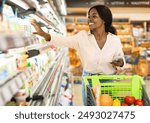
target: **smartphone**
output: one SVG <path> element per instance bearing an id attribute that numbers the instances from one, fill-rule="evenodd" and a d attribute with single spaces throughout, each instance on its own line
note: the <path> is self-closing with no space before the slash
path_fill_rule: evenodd
<path id="1" fill-rule="evenodd" d="M 115 59 L 111 62 L 109 63 L 113 64 L 115 62 L 119 62 L 121 60 L 119 59 Z"/>

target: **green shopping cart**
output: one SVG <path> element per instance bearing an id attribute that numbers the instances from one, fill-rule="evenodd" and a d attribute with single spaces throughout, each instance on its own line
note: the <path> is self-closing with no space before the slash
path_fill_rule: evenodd
<path id="1" fill-rule="evenodd" d="M 117 98 L 118 99 L 122 102 L 124 102 L 124 97 L 127 96 L 131 95 L 135 97 L 137 99 L 143 99 L 145 104 L 145 106 L 150 106 L 150 101 L 148 96 L 145 90 L 145 84 L 143 80 L 140 76 L 136 75 L 132 76 L 122 75 L 98 75 L 94 76 L 85 76 L 84 79 L 85 87 L 85 91 L 87 99 L 87 104 L 88 106 L 92 106 L 96 105 L 95 102 L 95 100 L 92 91 L 91 87 L 95 86 L 96 85 L 100 85 L 100 93 L 103 94 L 109 94 L 113 99 L 113 100 Z M 108 82 L 104 82 L 105 83 L 101 82 L 105 80 L 106 81 L 108 80 Z"/>

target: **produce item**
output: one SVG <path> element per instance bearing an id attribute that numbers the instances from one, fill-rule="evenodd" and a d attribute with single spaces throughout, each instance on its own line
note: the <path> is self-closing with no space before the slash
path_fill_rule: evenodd
<path id="1" fill-rule="evenodd" d="M 134 105 L 137 106 L 144 106 L 144 101 L 141 99 L 137 99 L 136 101 L 135 99 Z"/>
<path id="2" fill-rule="evenodd" d="M 135 104 L 134 103 L 135 101 L 135 97 L 133 96 L 126 96 L 125 99 L 125 103 L 129 105 Z"/>
<path id="3" fill-rule="evenodd" d="M 128 106 L 128 104 L 127 104 L 123 102 L 122 104 L 121 102 L 121 106 Z"/>
<path id="4" fill-rule="evenodd" d="M 113 102 L 112 97 L 107 94 L 102 94 L 100 97 L 100 106 L 112 106 Z"/>
<path id="5" fill-rule="evenodd" d="M 127 96 L 124 98 L 124 102 L 120 105 L 123 106 L 127 106 L 131 105 L 138 106 L 144 106 L 144 101 L 141 99 L 135 99 L 135 97 L 133 96 Z"/>
<path id="6" fill-rule="evenodd" d="M 121 106 L 121 103 L 119 99 L 115 99 L 114 101 L 113 99 L 113 106 Z"/>

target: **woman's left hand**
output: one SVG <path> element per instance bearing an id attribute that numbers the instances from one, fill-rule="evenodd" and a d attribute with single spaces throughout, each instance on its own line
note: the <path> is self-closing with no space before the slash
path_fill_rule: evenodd
<path id="1" fill-rule="evenodd" d="M 124 62 L 122 58 L 119 58 L 119 59 L 112 61 L 111 64 L 115 67 L 122 67 L 124 64 Z"/>

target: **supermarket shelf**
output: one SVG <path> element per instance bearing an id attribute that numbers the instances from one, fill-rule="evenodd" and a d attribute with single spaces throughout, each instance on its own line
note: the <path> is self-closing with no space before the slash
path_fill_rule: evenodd
<path id="1" fill-rule="evenodd" d="M 146 48 L 150 48 L 150 42 L 143 42 L 139 45 L 142 47 Z"/>
<path id="2" fill-rule="evenodd" d="M 33 97 L 37 96 L 35 97 L 42 97 L 40 99 L 36 100 L 33 99 L 30 103 L 30 105 L 35 106 L 45 105 L 45 103 L 49 95 L 49 94 L 53 80 L 55 76 L 55 74 L 57 70 L 58 66 L 54 68 L 51 70 L 51 68 L 49 72 L 43 80 L 42 83 L 37 90 L 33 96 Z"/>
<path id="3" fill-rule="evenodd" d="M 24 0 L 25 3 L 28 4 L 29 7 L 32 8 L 37 8 L 37 6 L 35 2 L 38 2 L 35 0 Z"/>
<path id="4" fill-rule="evenodd" d="M 58 100 L 60 97 L 60 90 L 62 82 L 62 79 L 65 74 L 64 75 L 65 71 L 65 70 L 68 66 L 67 67 L 68 63 L 67 64 L 68 57 L 65 57 L 63 60 L 62 65 L 62 69 L 61 67 L 60 72 L 58 78 L 59 78 L 56 86 L 54 86 L 54 91 L 52 95 L 54 95 L 53 99 L 54 97 L 53 101 L 48 105 L 50 106 L 54 106 L 58 105 Z"/>
<path id="5" fill-rule="evenodd" d="M 19 0 L 7 0 L 6 3 L 7 4 L 11 6 L 16 7 L 23 11 L 29 9 L 31 7 L 27 6 L 29 5 L 24 2 L 25 1 Z"/>
<path id="6" fill-rule="evenodd" d="M 60 85 L 61 83 L 60 78 L 62 78 L 62 74 L 63 74 L 62 70 L 62 66 L 60 66 L 56 74 L 56 76 L 52 85 L 50 93 L 49 98 L 46 105 L 51 106 L 55 106 L 56 104 L 57 99 L 58 95 L 58 91 L 60 90 Z"/>
<path id="7" fill-rule="evenodd" d="M 35 44 L 37 45 L 32 45 L 28 47 L 27 48 L 28 52 L 27 50 L 27 54 L 29 55 L 29 58 L 36 56 L 40 54 L 45 53 L 53 49 L 49 46 L 51 45 L 45 44 L 46 45 L 42 44 Z"/>
<path id="8" fill-rule="evenodd" d="M 0 104 L 1 106 L 4 105 L 9 101 L 10 101 L 10 100 L 18 90 L 22 87 L 24 83 L 28 81 L 29 77 L 32 76 L 32 72 L 30 68 L 29 68 L 24 71 L 19 73 L 11 79 L 6 82 L 2 85 L 0 87 Z"/>
<path id="9" fill-rule="evenodd" d="M 52 86 L 50 94 L 49 100 L 48 100 L 46 105 L 49 106 L 56 106 L 59 95 L 60 90 L 61 82 L 63 76 L 64 68 L 64 63 L 59 69 L 57 73 L 55 81 Z"/>
<path id="10" fill-rule="evenodd" d="M 36 15 L 47 23 L 49 26 L 50 27 L 53 29 L 56 29 L 54 24 L 44 16 L 41 12 L 38 11 L 34 14 Z"/>
<path id="11" fill-rule="evenodd" d="M 30 16 L 36 20 L 39 21 L 38 23 L 43 26 L 44 25 L 49 29 L 51 29 L 56 32 L 61 33 L 59 29 L 57 28 L 56 27 L 54 23 L 43 15 L 40 11 L 36 11 L 33 16 L 33 14 L 31 15 Z"/>
<path id="12" fill-rule="evenodd" d="M 62 54 L 57 54 L 57 55 L 51 63 L 46 72 L 42 75 L 41 76 L 39 79 L 39 80 L 36 85 L 31 88 L 31 96 L 33 96 L 33 95 L 37 90 L 41 84 L 44 85 L 42 83 L 46 81 L 44 81 L 47 76 L 47 74 L 48 76 L 51 71 L 51 69 L 54 65 L 56 61 L 60 56 Z"/>
<path id="13" fill-rule="evenodd" d="M 30 101 L 29 105 L 35 106 L 36 105 L 45 105 L 45 103 L 49 95 L 51 87 L 52 84 L 56 74 L 56 72 L 60 66 L 60 63 L 63 57 L 63 53 L 58 57 L 57 61 L 54 61 L 54 63 L 47 73 L 44 78 L 40 77 L 42 78 L 41 82 L 37 87 L 34 92 L 34 96 L 33 94 L 31 98 L 35 96 L 38 97 L 42 97 L 38 100 L 34 100 Z"/>
<path id="14" fill-rule="evenodd" d="M 34 17 L 37 16 L 36 18 L 38 17 L 44 21 L 44 26 L 46 22 L 46 24 L 47 26 L 52 29 L 56 32 L 60 32 L 58 28 L 56 28 L 56 27 L 51 20 L 50 20 L 43 15 L 45 14 L 43 14 L 38 10 L 39 6 L 37 2 L 38 1 L 32 0 L 33 1 L 29 0 L 23 0 L 25 1 L 20 0 L 16 0 L 18 1 L 14 0 L 8 0 L 7 3 L 9 5 L 14 6 L 22 10 L 21 14 L 23 15 L 24 14 L 34 14 Z M 51 6 L 50 3 L 49 5 Z M 18 4 L 19 3 L 21 4 Z"/>
<path id="15" fill-rule="evenodd" d="M 61 64 L 60 64 L 53 80 L 53 83 L 52 83 L 48 98 L 47 99 L 45 102 L 47 103 L 44 105 L 49 106 L 56 106 L 57 104 L 57 103 L 59 96 L 60 89 L 62 81 L 63 73 L 64 75 L 64 70 L 66 66 L 67 62 L 66 61 L 67 57 L 65 57 L 66 54 L 64 54 L 64 56 L 61 62 Z"/>
<path id="16" fill-rule="evenodd" d="M 142 42 L 150 42 L 150 38 L 136 38 L 137 41 Z"/>
<path id="17" fill-rule="evenodd" d="M 64 67 L 66 67 L 66 62 L 67 64 L 66 59 L 65 55 L 66 55 L 65 53 L 62 58 L 60 63 L 59 64 L 55 69 L 55 72 L 54 73 L 49 76 L 51 76 L 50 81 L 49 79 L 47 86 L 45 83 L 46 87 L 45 85 L 46 88 L 43 87 L 44 92 L 43 95 L 45 96 L 43 102 L 43 104 L 41 103 L 40 105 L 46 105 L 50 106 L 48 105 L 54 105 L 52 106 L 56 105 L 59 94 L 60 87 L 62 78 L 64 72 L 62 71 L 64 71 Z M 38 104 L 39 104 L 39 102 L 35 103 Z"/>
<path id="18" fill-rule="evenodd" d="M 58 23 L 62 23 L 62 19 L 60 15 L 59 11 L 57 11 L 56 7 L 57 9 L 57 4 L 55 4 L 53 3 L 55 2 L 51 0 L 47 0 L 50 7 L 51 7 L 51 11 L 55 16 L 56 20 L 60 22 Z M 54 1 L 57 2 L 59 1 Z"/>
<path id="19" fill-rule="evenodd" d="M 48 97 L 51 87 L 51 86 L 53 83 L 56 76 L 56 73 L 59 69 L 61 63 L 64 55 L 62 55 L 58 60 L 55 65 L 55 67 L 54 67 L 52 72 L 51 73 L 51 78 L 49 82 L 45 84 L 45 85 L 41 91 L 40 90 L 40 94 L 43 94 L 45 96 L 43 97 Z"/>
<path id="20" fill-rule="evenodd" d="M 18 34 L 20 35 L 16 34 L 2 34 L 0 37 L 0 50 L 3 51 L 7 51 L 9 49 L 14 48 L 18 48 L 30 45 L 35 43 L 36 41 L 35 37 L 27 37 L 24 35 L 22 35 Z"/>
<path id="21" fill-rule="evenodd" d="M 37 1 L 33 0 L 35 1 L 31 0 L 7 0 L 6 2 L 7 4 L 15 6 L 23 9 L 24 10 L 26 10 L 30 8 L 37 8 L 37 6 L 35 2 Z"/>

